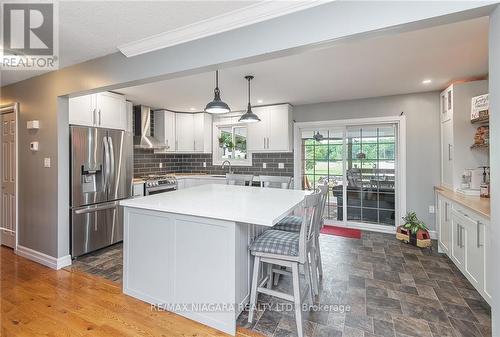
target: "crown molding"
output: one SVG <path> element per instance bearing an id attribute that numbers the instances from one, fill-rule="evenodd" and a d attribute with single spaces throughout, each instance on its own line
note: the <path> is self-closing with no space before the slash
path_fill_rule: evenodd
<path id="1" fill-rule="evenodd" d="M 118 46 L 119 51 L 127 57 L 131 57 L 195 40 L 264 21 L 320 5 L 328 2 L 332 0 L 291 1 L 280 1 L 266 0 L 258 3 L 191 24 L 172 30 Z"/>

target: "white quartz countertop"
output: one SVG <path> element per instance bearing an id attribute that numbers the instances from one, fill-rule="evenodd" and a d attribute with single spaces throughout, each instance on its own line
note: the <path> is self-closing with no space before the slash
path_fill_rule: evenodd
<path id="1" fill-rule="evenodd" d="M 299 205 L 303 199 L 309 192 L 300 190 L 267 188 L 229 185 L 207 184 L 200 186 L 147 196 L 141 198 L 124 200 L 120 202 L 121 206 L 135 208 L 195 216 L 267 226 L 271 226 L 275 224 Z"/>

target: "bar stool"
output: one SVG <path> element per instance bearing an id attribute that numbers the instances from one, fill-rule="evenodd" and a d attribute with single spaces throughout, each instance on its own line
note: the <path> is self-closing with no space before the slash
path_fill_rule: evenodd
<path id="1" fill-rule="evenodd" d="M 260 175 L 259 178 L 261 187 L 278 188 L 285 189 L 289 189 L 291 185 L 292 179 L 291 177 L 281 176 L 266 176 Z"/>
<path id="2" fill-rule="evenodd" d="M 249 248 L 254 258 L 254 263 L 251 290 L 250 303 L 250 309 L 248 318 L 248 322 L 252 323 L 258 293 L 262 293 L 280 298 L 294 303 L 298 336 L 303 337 L 302 318 L 302 297 L 300 293 L 299 274 L 299 265 L 303 266 L 307 284 L 306 291 L 312 304 L 312 298 L 311 289 L 313 282 L 311 278 L 311 270 L 316 268 L 314 259 L 312 259 L 313 266 L 309 266 L 309 260 L 308 255 L 314 244 L 314 226 L 315 215 L 319 210 L 321 199 L 321 193 L 314 193 L 305 197 L 302 203 L 303 216 L 301 229 L 298 233 L 275 230 L 267 230 L 253 241 Z M 275 265 L 291 269 L 293 289 L 293 295 L 270 289 L 270 285 L 272 285 L 272 273 L 259 282 L 259 277 L 260 263 L 266 263 L 269 265 Z M 282 269 L 275 272 L 286 273 Z M 267 288 L 263 286 L 267 284 Z"/>
<path id="3" fill-rule="evenodd" d="M 251 186 L 252 186 L 253 180 L 253 175 L 249 174 L 226 174 L 226 184 L 229 185 Z"/>
<path id="4" fill-rule="evenodd" d="M 323 272 L 322 263 L 319 240 L 320 232 L 324 224 L 323 213 L 328 195 L 328 186 L 326 183 L 318 186 L 321 196 L 321 200 L 319 210 L 315 224 L 316 224 L 314 232 L 314 242 L 313 253 L 312 255 L 316 262 L 317 270 L 313 273 L 317 276 L 317 280 L 323 276 Z M 289 215 L 276 224 L 272 229 L 291 232 L 300 232 L 302 221 L 302 217 L 294 215 Z M 314 291 L 316 295 L 320 292 L 318 290 L 319 286 L 319 281 L 315 282 Z M 274 285 L 278 285 L 279 276 L 277 275 L 274 279 Z"/>

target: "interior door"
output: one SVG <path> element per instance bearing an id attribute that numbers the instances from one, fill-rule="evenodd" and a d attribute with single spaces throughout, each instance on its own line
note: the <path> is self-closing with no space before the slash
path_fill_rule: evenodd
<path id="1" fill-rule="evenodd" d="M 1 114 L 1 150 L 2 166 L 1 170 L 2 174 L 1 183 L 1 222 L 0 226 L 1 236 L 1 244 L 14 248 L 15 244 L 16 216 L 16 145 L 15 141 L 16 137 L 16 123 L 15 112 Z"/>
<path id="2" fill-rule="evenodd" d="M 120 130 L 108 130 L 107 134 L 110 157 L 109 179 L 108 186 L 108 200 L 116 200 L 130 197 L 132 193 L 133 163 L 133 154 L 132 135 Z"/>

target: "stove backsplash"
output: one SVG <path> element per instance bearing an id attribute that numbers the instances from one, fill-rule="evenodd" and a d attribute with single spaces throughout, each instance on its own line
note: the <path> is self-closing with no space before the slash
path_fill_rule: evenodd
<path id="1" fill-rule="evenodd" d="M 227 171 L 222 170 L 220 165 L 216 166 L 212 165 L 212 154 L 154 154 L 152 149 L 134 149 L 134 176 L 139 177 L 150 174 L 183 173 L 225 174 Z M 272 175 L 293 176 L 293 153 L 256 153 L 252 155 L 253 162 L 253 166 L 233 166 L 232 168 L 235 173 L 245 173 L 257 175 Z M 284 169 L 278 169 L 278 163 L 284 163 Z M 267 164 L 265 169 L 262 167 L 264 162 Z M 206 162 L 207 167 L 203 167 L 203 162 Z M 159 167 L 161 162 L 162 168 Z"/>

